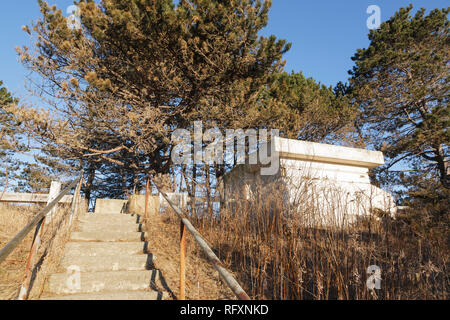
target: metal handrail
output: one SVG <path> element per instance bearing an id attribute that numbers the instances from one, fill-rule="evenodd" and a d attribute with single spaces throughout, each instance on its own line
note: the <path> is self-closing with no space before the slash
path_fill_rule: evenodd
<path id="1" fill-rule="evenodd" d="M 53 208 L 59 201 L 64 196 L 79 182 L 82 177 L 83 173 L 80 173 L 79 177 L 78 177 L 65 189 L 51 202 L 36 215 L 16 236 L 0 251 L 0 263 L 2 263 L 9 255 L 23 240 L 34 227 L 44 218 L 46 214 L 50 212 Z"/>
<path id="2" fill-rule="evenodd" d="M 25 274 L 21 286 L 18 298 L 18 300 L 25 300 L 28 298 L 30 283 L 32 276 L 32 270 L 34 263 L 34 257 L 37 253 L 39 248 L 41 235 L 43 231 L 43 224 L 48 213 L 50 213 L 59 202 L 71 189 L 77 185 L 72 201 L 72 206 L 69 221 L 69 225 L 70 227 L 75 211 L 76 213 L 80 193 L 83 176 L 83 169 L 79 176 L 65 189 L 61 192 L 43 209 L 0 251 L 0 263 L 4 261 L 11 253 L 24 239 L 35 226 L 35 231 L 25 269 Z"/>
<path id="3" fill-rule="evenodd" d="M 158 185 L 153 181 L 152 181 L 156 187 L 175 212 L 180 219 L 181 223 L 180 256 L 180 291 L 181 299 L 184 300 L 184 293 L 185 261 L 184 263 L 186 246 L 185 245 L 185 228 L 189 231 L 195 240 L 208 258 L 209 262 L 213 264 L 214 267 L 222 278 L 233 292 L 239 300 L 250 300 L 250 298 L 233 276 L 224 268 L 222 263 L 220 260 L 208 245 L 201 235 L 184 215 L 179 207 L 170 200 L 166 193 L 162 192 Z"/>

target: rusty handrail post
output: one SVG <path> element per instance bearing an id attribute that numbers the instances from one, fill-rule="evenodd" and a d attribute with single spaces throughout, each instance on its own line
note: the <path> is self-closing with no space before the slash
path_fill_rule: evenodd
<path id="1" fill-rule="evenodd" d="M 38 251 L 41 237 L 44 228 L 45 222 L 45 215 L 41 221 L 37 224 L 29 255 L 27 259 L 27 263 L 25 269 L 25 274 L 21 286 L 19 293 L 18 300 L 26 300 L 28 295 L 28 289 L 30 282 L 32 274 L 32 267 L 34 264 L 34 258 Z"/>
<path id="2" fill-rule="evenodd" d="M 200 247 L 208 258 L 209 262 L 213 264 L 214 268 L 218 271 L 219 275 L 233 292 L 239 300 L 250 300 L 250 298 L 233 276 L 224 267 L 220 260 L 208 245 L 201 235 L 184 215 L 179 207 L 174 204 L 165 193 L 161 191 L 161 190 L 157 184 L 153 182 L 156 187 L 175 212 L 180 219 L 183 225 L 191 234 Z"/>
<path id="3" fill-rule="evenodd" d="M 186 262 L 186 228 L 183 222 L 181 220 L 180 222 L 180 288 L 179 299 L 181 300 L 185 300 L 185 280 L 186 268 L 185 270 Z"/>

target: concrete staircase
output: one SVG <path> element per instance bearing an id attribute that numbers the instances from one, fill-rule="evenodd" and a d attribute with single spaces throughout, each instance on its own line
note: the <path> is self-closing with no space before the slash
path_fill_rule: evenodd
<path id="1" fill-rule="evenodd" d="M 135 215 L 123 214 L 119 212 L 84 214 L 80 215 L 76 232 L 71 233 L 70 240 L 66 245 L 60 268 L 69 272 L 53 274 L 49 277 L 46 300 L 156 300 L 167 299 L 169 291 L 159 270 L 152 269 L 153 263 L 153 256 L 148 251 L 148 243 L 140 221 L 140 217 Z M 74 272 L 70 270 L 80 270 Z"/>

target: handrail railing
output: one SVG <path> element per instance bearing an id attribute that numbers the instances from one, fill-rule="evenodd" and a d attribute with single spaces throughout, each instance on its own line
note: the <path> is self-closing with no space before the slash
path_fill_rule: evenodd
<path id="1" fill-rule="evenodd" d="M 40 241 L 40 235 L 41 235 L 46 215 L 55 207 L 64 196 L 78 184 L 78 186 L 72 199 L 73 203 L 72 209 L 75 210 L 75 207 L 78 203 L 77 198 L 79 197 L 83 174 L 83 170 L 78 177 L 67 187 L 61 192 L 44 208 L 2 249 L 0 251 L 0 263 L 2 263 L 12 252 L 15 248 L 17 248 L 24 239 L 31 231 L 35 227 L 36 227 L 29 255 L 27 260 L 27 264 L 25 272 L 25 275 L 19 295 L 19 300 L 27 299 L 28 291 L 27 285 L 30 279 L 34 256 L 38 249 Z M 71 217 L 72 219 L 73 211 L 71 213 Z"/>
<path id="2" fill-rule="evenodd" d="M 163 196 L 175 212 L 180 219 L 180 231 L 181 235 L 180 240 L 180 300 L 184 300 L 185 296 L 185 261 L 186 249 L 185 240 L 186 242 L 185 233 L 186 228 L 191 234 L 200 247 L 206 255 L 224 281 L 233 292 L 239 300 L 250 300 L 250 298 L 233 276 L 224 268 L 222 263 L 220 260 L 208 245 L 201 235 L 195 228 L 182 212 L 181 209 L 170 200 L 166 193 L 162 192 L 158 185 L 153 181 L 154 184 L 158 190 Z"/>

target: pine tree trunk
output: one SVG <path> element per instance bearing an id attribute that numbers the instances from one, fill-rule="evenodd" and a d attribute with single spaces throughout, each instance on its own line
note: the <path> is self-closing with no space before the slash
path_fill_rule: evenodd
<path id="1" fill-rule="evenodd" d="M 89 204 L 91 199 L 91 195 L 93 182 L 95 178 L 95 173 L 96 169 L 93 163 L 89 163 L 88 176 L 87 183 L 86 181 L 85 196 L 88 204 Z"/>

